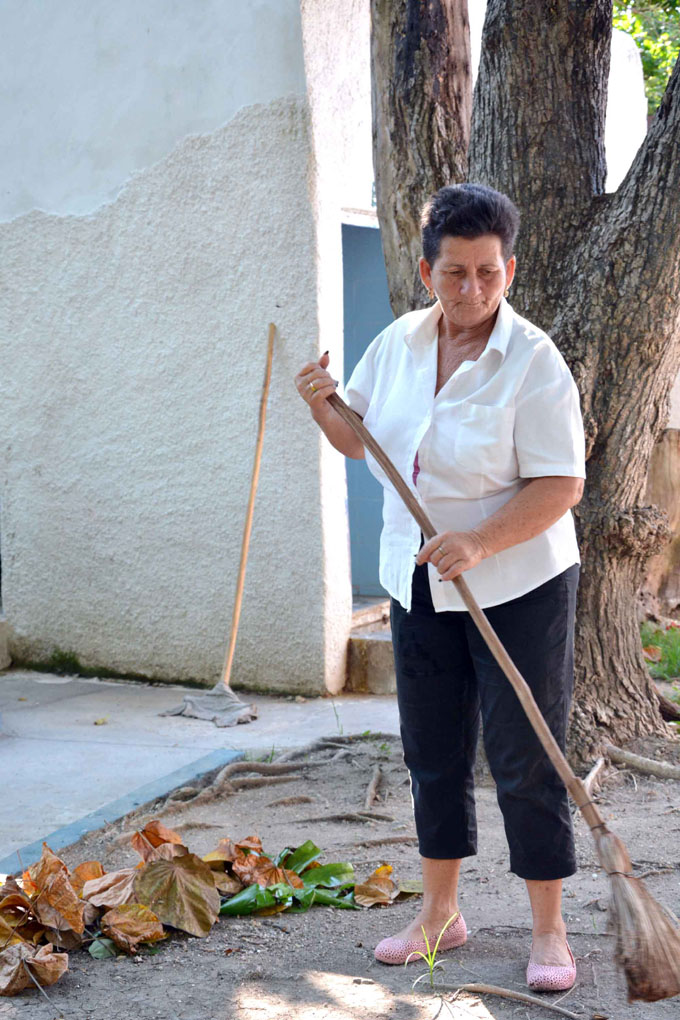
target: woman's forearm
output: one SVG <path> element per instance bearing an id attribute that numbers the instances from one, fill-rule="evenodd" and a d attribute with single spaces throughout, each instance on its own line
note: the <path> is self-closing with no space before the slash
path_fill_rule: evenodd
<path id="1" fill-rule="evenodd" d="M 526 541 L 545 531 L 581 500 L 583 489 L 583 479 L 564 476 L 548 476 L 532 479 L 511 499 L 491 516 L 472 529 L 483 546 L 485 556 L 490 556 L 512 546 Z"/>
<path id="2" fill-rule="evenodd" d="M 353 459 L 363 459 L 365 455 L 364 447 L 352 429 L 337 413 L 326 400 L 318 401 L 318 406 L 312 405 L 312 416 L 324 433 L 331 444 L 342 454 Z"/>

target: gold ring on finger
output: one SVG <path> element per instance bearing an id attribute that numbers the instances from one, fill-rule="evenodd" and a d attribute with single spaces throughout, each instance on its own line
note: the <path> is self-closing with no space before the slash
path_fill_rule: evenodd
<path id="1" fill-rule="evenodd" d="M 441 554 L 443 556 L 445 555 L 445 551 L 441 545 L 439 547 L 438 545 L 438 550 Z"/>
<path id="2" fill-rule="evenodd" d="M 316 391 L 316 388 L 313 382 L 311 380 L 308 384 L 308 388 L 311 389 L 312 393 Z"/>

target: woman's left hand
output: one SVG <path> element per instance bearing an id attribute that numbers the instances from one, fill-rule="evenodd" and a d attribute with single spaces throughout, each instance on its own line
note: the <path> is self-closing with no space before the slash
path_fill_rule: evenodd
<path id="1" fill-rule="evenodd" d="M 451 580 L 475 566 L 488 555 L 481 539 L 475 531 L 461 532 L 453 532 L 449 531 L 436 535 L 422 546 L 416 558 L 416 562 L 419 566 L 428 561 L 435 566 L 441 576 L 441 580 Z"/>

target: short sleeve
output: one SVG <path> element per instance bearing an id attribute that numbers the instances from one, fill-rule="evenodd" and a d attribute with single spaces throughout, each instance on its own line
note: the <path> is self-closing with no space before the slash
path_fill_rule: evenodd
<path id="1" fill-rule="evenodd" d="M 537 349 L 516 398 L 514 436 L 520 477 L 529 478 L 555 475 L 585 478 L 585 442 L 578 390 L 569 369 L 561 355 L 551 342 L 546 342 Z"/>
<path id="2" fill-rule="evenodd" d="M 370 403 L 374 388 L 375 372 L 375 361 L 377 350 L 386 331 L 378 335 L 368 347 L 355 367 L 344 388 L 345 400 L 349 407 L 362 417 L 364 417 Z"/>

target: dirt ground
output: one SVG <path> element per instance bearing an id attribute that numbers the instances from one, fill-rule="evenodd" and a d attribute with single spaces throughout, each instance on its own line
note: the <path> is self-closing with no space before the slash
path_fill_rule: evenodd
<path id="1" fill-rule="evenodd" d="M 374 1020 L 431 1020 L 450 1017 L 462 1020 L 524 1020 L 558 1015 L 541 1008 L 491 996 L 460 995 L 454 1002 L 444 1002 L 422 982 L 415 993 L 410 984 L 425 969 L 423 964 L 389 968 L 374 961 L 372 947 L 384 936 L 398 930 L 417 909 L 417 898 L 356 912 L 316 906 L 305 914 L 252 918 L 221 918 L 205 940 L 174 933 L 152 953 L 143 949 L 138 956 L 98 961 L 82 950 L 70 953 L 70 970 L 49 992 L 53 1007 L 34 991 L 13 999 L 0 999 L 0 1020 L 272 1020 Z M 284 783 L 236 792 L 208 806 L 182 805 L 176 814 L 163 815 L 163 823 L 180 831 L 191 850 L 204 855 L 222 838 L 258 833 L 270 854 L 310 838 L 325 850 L 322 860 L 351 860 L 359 877 L 364 878 L 380 863 L 390 863 L 400 879 L 417 879 L 419 871 L 407 775 L 398 742 L 367 738 L 346 747 L 331 746 L 304 759 L 311 764 Z M 507 851 L 493 783 L 483 774 L 477 784 L 480 853 L 464 863 L 460 904 L 471 935 L 465 947 L 443 954 L 438 980 L 449 983 L 482 982 L 526 992 L 524 973 L 530 945 L 530 914 L 523 883 L 508 872 Z M 680 1016 L 680 1001 L 628 1005 L 623 978 L 612 961 L 613 939 L 607 932 L 607 881 L 596 859 L 592 838 L 579 816 L 575 821 L 580 872 L 565 883 L 565 916 L 578 967 L 578 984 L 559 1004 L 584 1018 L 607 1017 L 616 1020 L 665 1020 Z M 680 783 L 612 770 L 597 798 L 613 830 L 622 838 L 653 896 L 680 914 Z M 120 836 L 157 814 L 161 802 L 87 837 L 59 854 L 71 868 L 85 859 L 100 859 L 107 871 L 137 863 L 138 857 Z M 381 797 L 372 810 L 393 820 L 341 821 L 306 821 L 313 817 L 363 810 L 366 791 L 376 761 L 382 765 Z M 643 743 L 632 749 L 679 762 L 677 746 Z M 276 804 L 283 798 L 310 798 L 298 803 Z"/>

